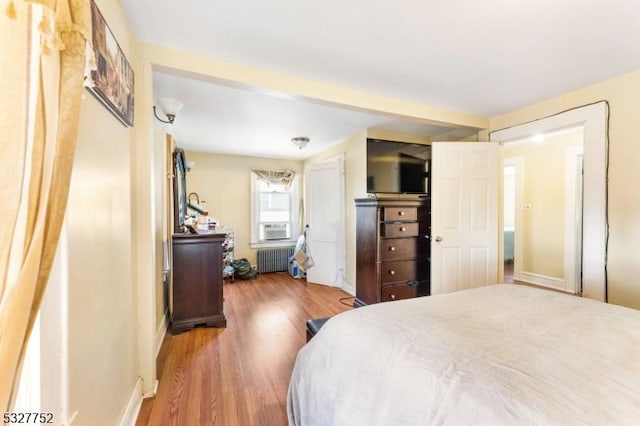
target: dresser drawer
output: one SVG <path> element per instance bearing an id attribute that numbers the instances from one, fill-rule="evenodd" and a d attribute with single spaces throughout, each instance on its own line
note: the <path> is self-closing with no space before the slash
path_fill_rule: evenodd
<path id="1" fill-rule="evenodd" d="M 417 208 L 413 207 L 384 207 L 383 220 L 386 221 L 413 221 L 417 220 Z"/>
<path id="2" fill-rule="evenodd" d="M 392 283 L 393 282 L 415 280 L 421 281 L 428 278 L 428 264 L 426 259 L 417 259 L 419 260 L 414 260 L 390 262 L 384 262 L 381 264 L 380 279 L 382 284 Z"/>
<path id="3" fill-rule="evenodd" d="M 413 222 L 411 223 L 386 223 L 382 224 L 382 236 L 387 238 L 404 237 L 415 237 L 419 235 L 419 222 Z"/>
<path id="4" fill-rule="evenodd" d="M 418 296 L 418 289 L 417 285 L 406 283 L 390 286 L 386 286 L 381 288 L 381 302 L 413 298 Z"/>
<path id="5" fill-rule="evenodd" d="M 384 239 L 382 240 L 380 257 L 382 261 L 390 261 L 408 259 L 412 259 L 426 256 L 428 251 L 428 239 L 417 237 L 411 238 L 404 238 Z"/>

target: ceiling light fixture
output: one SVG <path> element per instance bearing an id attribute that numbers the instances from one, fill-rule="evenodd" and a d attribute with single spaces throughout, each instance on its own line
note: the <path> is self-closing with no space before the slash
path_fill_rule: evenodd
<path id="1" fill-rule="evenodd" d="M 161 98 L 156 101 L 159 105 L 161 112 L 166 116 L 167 120 L 164 120 L 159 117 L 156 111 L 156 107 L 154 104 L 153 109 L 154 115 L 157 120 L 164 123 L 172 124 L 179 111 L 182 109 L 183 105 L 181 101 L 171 98 Z"/>
<path id="2" fill-rule="evenodd" d="M 309 143 L 310 139 L 307 137 L 296 137 L 290 140 L 296 147 L 301 150 L 302 149 Z"/>

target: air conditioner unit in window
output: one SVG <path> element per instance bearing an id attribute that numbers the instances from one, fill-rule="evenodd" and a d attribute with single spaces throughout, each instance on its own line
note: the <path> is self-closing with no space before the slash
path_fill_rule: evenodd
<path id="1" fill-rule="evenodd" d="M 265 240 L 275 240 L 286 239 L 288 238 L 287 233 L 288 228 L 288 224 L 264 224 L 264 234 Z"/>

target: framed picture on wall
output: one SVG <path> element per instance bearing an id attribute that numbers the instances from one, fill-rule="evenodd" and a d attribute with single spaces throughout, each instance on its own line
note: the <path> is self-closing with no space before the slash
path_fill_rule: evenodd
<path id="1" fill-rule="evenodd" d="M 92 42 L 95 59 L 95 69 L 91 70 L 90 75 L 85 81 L 85 85 L 97 99 L 101 101 L 122 123 L 128 126 L 133 126 L 134 102 L 134 71 L 121 49 L 94 0 L 91 0 L 92 29 Z"/>

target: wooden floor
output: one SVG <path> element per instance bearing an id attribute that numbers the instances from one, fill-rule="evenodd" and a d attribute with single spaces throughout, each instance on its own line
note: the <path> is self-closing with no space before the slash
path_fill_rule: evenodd
<path id="1" fill-rule="evenodd" d="M 292 279 L 288 274 L 265 274 L 252 281 L 237 281 L 224 284 L 224 309 L 228 324 L 226 328 L 198 328 L 176 335 L 167 334 L 158 357 L 159 388 L 156 397 L 144 401 L 136 425 L 242 425 L 287 425 L 285 404 L 288 384 L 297 352 L 306 342 L 305 321 L 310 318 L 329 316 L 352 308 L 339 303 L 339 299 L 350 295 L 340 290 Z"/>
<path id="2" fill-rule="evenodd" d="M 505 261 L 504 264 L 504 283 L 513 283 L 514 281 L 513 277 L 514 273 L 514 262 L 512 261 Z"/>

